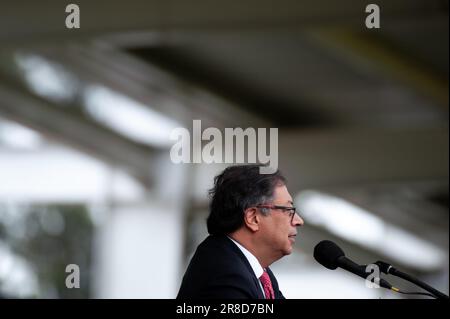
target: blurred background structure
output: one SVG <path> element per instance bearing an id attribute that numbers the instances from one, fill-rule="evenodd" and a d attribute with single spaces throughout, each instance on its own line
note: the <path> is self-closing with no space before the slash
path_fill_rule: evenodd
<path id="1" fill-rule="evenodd" d="M 336 241 L 352 259 L 364 265 L 381 259 L 449 294 L 448 127 L 449 26 L 447 1 L 403 0 L 375 2 L 381 9 L 381 29 L 366 29 L 365 22 L 367 1 L 281 1 L 253 0 L 236 3 L 229 1 L 74 1 L 80 6 L 81 29 L 65 28 L 65 1 L 4 2 L 0 6 L 0 295 L 14 297 L 63 298 L 175 298 L 185 268 L 197 244 L 207 235 L 205 221 L 208 211 L 207 189 L 212 186 L 213 177 L 226 166 L 221 164 L 172 164 L 168 153 L 173 142 L 167 138 L 174 127 L 191 128 L 193 119 L 202 119 L 202 127 L 279 128 L 279 166 L 288 179 L 288 186 L 305 220 L 293 254 L 272 265 L 286 298 L 402 298 L 381 289 L 368 289 L 361 279 L 340 270 L 328 271 L 312 259 L 313 248 L 322 238 Z M 80 290 L 65 288 L 65 266 L 77 263 L 81 272 Z M 413 289 L 401 281 L 399 287 Z"/>

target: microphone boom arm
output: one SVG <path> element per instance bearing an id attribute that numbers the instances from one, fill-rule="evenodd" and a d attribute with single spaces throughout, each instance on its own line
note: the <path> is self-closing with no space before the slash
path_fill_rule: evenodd
<path id="1" fill-rule="evenodd" d="M 394 276 L 396 276 L 412 283 L 418 286 L 431 293 L 439 299 L 449 299 L 449 296 L 448 296 L 434 288 L 423 282 L 409 275 L 398 270 L 392 266 L 386 263 L 381 261 L 378 261 L 374 264 L 378 265 L 381 271 L 386 274 L 390 274 Z"/>

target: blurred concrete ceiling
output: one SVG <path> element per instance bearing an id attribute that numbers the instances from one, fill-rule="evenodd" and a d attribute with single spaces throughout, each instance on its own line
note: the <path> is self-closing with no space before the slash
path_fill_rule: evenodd
<path id="1" fill-rule="evenodd" d="M 364 24 L 366 3 L 362 1 L 277 1 L 247 1 L 238 5 L 223 1 L 216 2 L 198 1 L 194 4 L 178 1 L 143 1 L 109 2 L 77 1 L 81 11 L 81 29 L 67 30 L 64 25 L 64 5 L 56 0 L 24 5 L 13 2 L 2 4 L 0 27 L 1 48 L 62 48 L 75 42 L 85 46 L 100 43 L 127 52 L 208 90 L 279 126 L 302 127 L 329 126 L 384 127 L 447 127 L 448 109 L 448 1 L 378 1 L 381 11 L 381 29 L 366 29 Z"/>

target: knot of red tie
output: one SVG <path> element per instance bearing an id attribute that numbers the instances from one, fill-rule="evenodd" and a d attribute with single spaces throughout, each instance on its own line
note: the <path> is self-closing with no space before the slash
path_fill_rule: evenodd
<path id="1" fill-rule="evenodd" d="M 274 293 L 271 281 L 269 276 L 266 270 L 264 269 L 262 276 L 259 278 L 262 284 L 264 291 L 264 292 L 266 299 L 275 299 L 274 297 Z"/>

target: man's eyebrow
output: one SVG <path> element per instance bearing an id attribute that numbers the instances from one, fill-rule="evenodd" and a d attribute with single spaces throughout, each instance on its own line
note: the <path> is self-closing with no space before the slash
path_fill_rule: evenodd
<path id="1" fill-rule="evenodd" d="M 288 203 L 292 205 L 294 204 L 292 200 L 289 200 Z"/>

